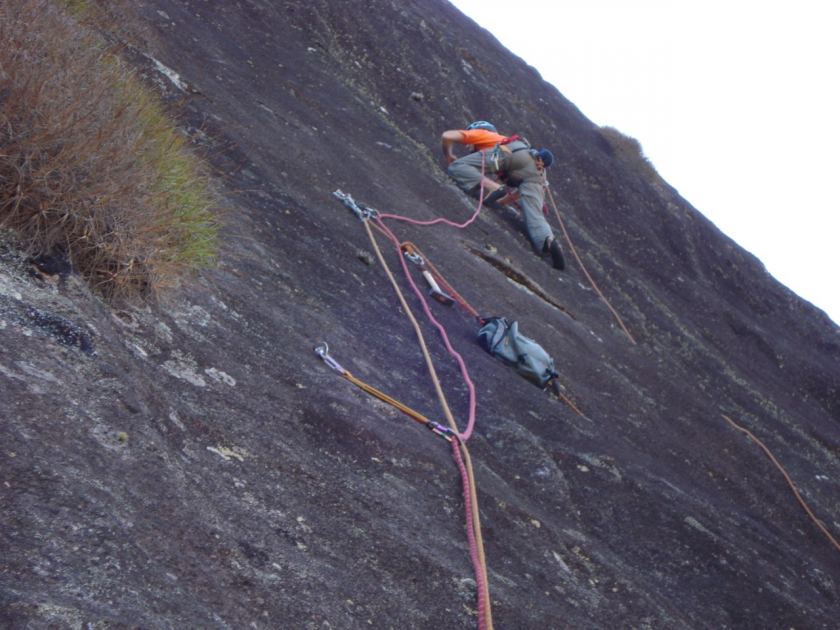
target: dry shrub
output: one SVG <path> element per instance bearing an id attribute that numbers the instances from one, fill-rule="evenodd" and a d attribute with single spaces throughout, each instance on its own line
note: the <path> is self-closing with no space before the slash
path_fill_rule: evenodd
<path id="1" fill-rule="evenodd" d="M 63 3 L 52 0 L 5 0 L 0 7 L 0 224 L 15 231 L 30 253 L 62 252 L 97 291 L 107 298 L 149 296 L 175 284 L 190 271 L 215 262 L 218 226 L 215 197 L 209 192 L 201 161 L 189 150 L 187 138 L 177 130 L 161 103 L 88 28 L 69 15 Z"/>
<path id="2" fill-rule="evenodd" d="M 636 139 L 623 133 L 614 127 L 604 126 L 599 129 L 600 135 L 606 140 L 616 157 L 637 174 L 655 184 L 661 185 L 665 183 L 649 159 L 645 155 L 641 143 Z"/>

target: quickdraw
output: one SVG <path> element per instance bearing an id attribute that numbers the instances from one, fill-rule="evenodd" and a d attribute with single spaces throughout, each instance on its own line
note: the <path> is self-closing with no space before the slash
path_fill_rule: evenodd
<path id="1" fill-rule="evenodd" d="M 482 177 L 478 206 L 473 216 L 462 225 L 442 218 L 430 221 L 420 221 L 390 214 L 383 214 L 354 200 L 350 194 L 337 190 L 332 194 L 352 211 L 363 223 L 376 253 L 397 293 L 404 309 L 414 325 L 437 393 L 450 426 L 446 427 L 432 421 L 380 391 L 358 380 L 331 357 L 326 342 L 314 349 L 328 366 L 361 389 L 399 410 L 450 443 L 462 477 L 467 518 L 467 535 L 476 576 L 479 630 L 492 630 L 493 626 L 486 562 L 484 553 L 477 493 L 471 464 L 466 442 L 473 430 L 475 421 L 475 390 L 462 358 L 452 347 L 444 330 L 434 318 L 422 293 L 411 278 L 406 261 L 411 262 L 419 267 L 431 289 L 431 296 L 443 304 L 451 305 L 452 300 L 459 302 L 474 318 L 483 323 L 483 318 L 461 297 L 413 244 L 400 242 L 384 224 L 382 219 L 394 219 L 420 225 L 432 225 L 443 223 L 459 228 L 465 228 L 477 218 L 484 201 L 484 153 L 482 153 Z M 469 423 L 463 432 L 459 431 L 442 391 L 419 327 L 383 257 L 371 230 L 371 225 L 386 236 L 403 254 L 403 268 L 428 317 L 441 333 L 446 347 L 459 363 L 469 392 Z M 579 414 L 584 415 L 556 388 L 555 394 Z M 499 149 L 510 151 L 508 147 L 499 146 L 495 152 L 498 160 Z"/>
<path id="2" fill-rule="evenodd" d="M 416 253 L 405 250 L 404 243 L 401 248 L 407 260 L 416 265 L 420 270 L 430 287 L 429 296 L 446 306 L 452 306 L 454 302 L 453 298 L 441 291 L 440 287 L 426 266 L 425 259 L 419 253 L 419 249 Z"/>
<path id="3" fill-rule="evenodd" d="M 413 262 L 420 260 L 427 269 L 427 272 L 434 276 L 435 284 L 438 288 L 443 287 L 448 297 L 455 301 L 467 311 L 473 317 L 483 324 L 483 319 L 473 307 L 464 299 L 429 261 L 427 257 L 411 242 L 404 242 L 400 244 L 400 248 L 406 258 Z"/>
<path id="4" fill-rule="evenodd" d="M 339 189 L 333 192 L 333 195 L 344 203 L 348 208 L 352 210 L 357 217 L 362 221 L 379 218 L 380 214 L 377 210 L 365 206 L 361 206 L 354 200 L 350 194 L 345 193 Z"/>
<path id="5" fill-rule="evenodd" d="M 329 353 L 329 345 L 325 342 L 321 342 L 315 349 L 316 354 L 332 369 L 340 375 L 368 393 L 399 410 L 448 442 L 458 441 L 458 437 L 451 429 L 433 421 L 413 410 L 373 387 L 353 377 L 351 373 L 340 365 Z"/>

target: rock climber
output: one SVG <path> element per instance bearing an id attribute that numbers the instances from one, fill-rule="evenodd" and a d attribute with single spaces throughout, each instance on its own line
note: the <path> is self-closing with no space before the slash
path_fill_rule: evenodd
<path id="1" fill-rule="evenodd" d="M 525 141 L 517 139 L 503 144 L 508 138 L 497 132 L 493 125 L 485 121 L 471 123 L 465 130 L 447 130 L 442 135 L 442 148 L 450 176 L 464 192 L 477 197 L 483 180 L 485 193 L 485 202 L 490 203 L 501 200 L 509 202 L 512 198 L 503 199 L 507 194 L 505 186 L 487 175 L 498 175 L 511 187 L 518 189 L 519 202 L 524 215 L 528 234 L 534 250 L 542 256 L 551 256 L 553 267 L 561 271 L 566 267 L 562 250 L 545 218 L 543 211 L 545 199 L 544 169 L 550 166 L 554 160 L 553 154 L 547 149 L 535 150 Z M 457 159 L 452 150 L 454 143 L 474 147 L 474 152 Z"/>

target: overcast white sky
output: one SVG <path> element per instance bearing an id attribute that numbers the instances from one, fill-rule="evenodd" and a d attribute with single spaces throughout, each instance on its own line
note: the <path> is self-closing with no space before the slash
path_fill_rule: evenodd
<path id="1" fill-rule="evenodd" d="M 660 174 L 694 206 L 743 247 L 756 255 L 776 278 L 840 323 L 840 118 L 840 4 L 832 0 L 773 1 L 734 0 L 452 0 L 455 5 L 532 66 L 596 124 L 613 126 L 638 139 Z"/>

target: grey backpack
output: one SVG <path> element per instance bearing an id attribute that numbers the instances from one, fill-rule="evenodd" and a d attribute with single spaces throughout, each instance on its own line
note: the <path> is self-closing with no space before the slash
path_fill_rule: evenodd
<path id="1" fill-rule="evenodd" d="M 517 320 L 510 323 L 504 318 L 495 317 L 486 319 L 483 327 L 479 330 L 478 337 L 479 345 L 489 352 L 492 356 L 513 367 L 522 376 L 533 383 L 544 389 L 550 384 L 552 379 L 558 376 L 554 369 L 553 360 L 543 348 L 533 340 L 523 336 L 519 333 Z"/>

